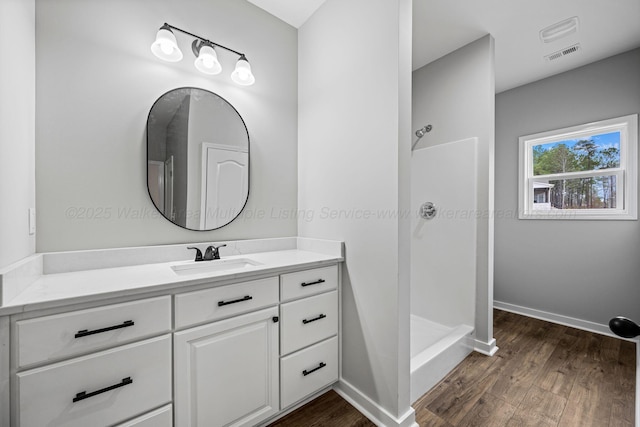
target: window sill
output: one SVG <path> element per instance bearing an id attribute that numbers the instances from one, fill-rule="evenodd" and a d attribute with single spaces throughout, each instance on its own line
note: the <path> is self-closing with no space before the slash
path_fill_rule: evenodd
<path id="1" fill-rule="evenodd" d="M 638 220 L 637 213 L 631 213 L 627 211 L 604 211 L 600 210 L 596 212 L 594 211 L 587 212 L 582 210 L 564 210 L 561 212 L 551 212 L 545 211 L 519 213 L 519 219 L 530 220 L 610 220 Z"/>

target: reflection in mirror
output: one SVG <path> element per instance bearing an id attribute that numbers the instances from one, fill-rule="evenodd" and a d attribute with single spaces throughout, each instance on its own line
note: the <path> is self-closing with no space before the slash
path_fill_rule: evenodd
<path id="1" fill-rule="evenodd" d="M 147 123 L 147 170 L 149 195 L 158 210 L 171 222 L 185 228 L 195 230 L 212 230 L 228 224 L 240 214 L 247 201 L 249 184 L 249 137 L 244 121 L 232 105 L 218 95 L 202 89 L 192 88 L 179 88 L 162 95 L 152 106 Z"/>

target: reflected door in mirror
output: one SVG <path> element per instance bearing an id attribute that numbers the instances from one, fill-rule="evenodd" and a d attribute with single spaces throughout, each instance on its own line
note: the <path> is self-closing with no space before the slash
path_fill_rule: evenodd
<path id="1" fill-rule="evenodd" d="M 203 177 L 202 212 L 206 212 L 202 217 L 201 229 L 214 229 L 224 225 L 237 216 L 244 206 L 246 199 L 241 196 L 248 192 L 248 153 L 231 146 L 225 146 L 203 143 Z"/>
<path id="2" fill-rule="evenodd" d="M 232 105 L 214 93 L 202 89 L 190 88 L 179 88 L 162 95 L 152 106 L 147 123 L 147 167 L 148 189 L 151 200 L 162 215 L 176 225 L 193 230 L 209 230 L 219 228 L 234 220 L 241 212 L 247 202 L 249 187 L 249 137 L 244 121 Z"/>

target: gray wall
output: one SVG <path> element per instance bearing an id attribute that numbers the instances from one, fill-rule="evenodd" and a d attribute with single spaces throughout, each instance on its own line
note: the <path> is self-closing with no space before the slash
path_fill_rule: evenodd
<path id="1" fill-rule="evenodd" d="M 380 0 L 328 0 L 299 30 L 300 81 L 299 114 L 299 208 L 314 217 L 299 219 L 300 236 L 344 240 L 346 247 L 346 260 L 343 278 L 343 307 L 342 378 L 394 417 L 413 416 L 409 399 L 409 224 L 393 214 L 409 208 L 410 112 L 410 96 L 411 2 Z"/>
<path id="2" fill-rule="evenodd" d="M 412 122 L 414 131 L 428 124 L 433 126 L 432 131 L 428 133 L 416 144 L 415 149 L 461 140 L 478 136 L 478 211 L 486 213 L 493 209 L 493 169 L 495 94 L 494 59 L 494 42 L 491 36 L 487 35 L 413 72 Z M 482 215 L 477 222 L 476 307 L 476 338 L 480 341 L 489 344 L 493 338 L 492 318 L 493 284 L 493 221 L 491 215 Z M 416 137 L 412 134 L 413 142 Z"/>
<path id="3" fill-rule="evenodd" d="M 298 234 L 295 216 L 280 214 L 295 211 L 297 206 L 297 33 L 295 29 L 246 1 L 230 0 L 109 0 L 37 0 L 36 5 L 37 112 L 36 151 L 36 172 L 39 230 L 37 248 L 38 252 L 176 243 L 181 242 L 287 236 Z M 221 95 L 235 106 L 246 122 L 251 138 L 251 182 L 249 202 L 242 217 L 220 230 L 207 232 L 189 231 L 171 224 L 157 212 L 148 195 L 146 185 L 146 147 L 145 132 L 147 115 L 155 100 L 170 89 L 188 86 L 200 87 Z M 207 76 L 195 70 L 190 45 L 192 38 L 176 34 L 185 58 L 179 63 L 166 63 L 154 57 L 149 48 L 164 21 L 246 53 L 256 76 L 256 85 L 241 88 L 229 79 L 238 57 L 222 51 L 217 52 L 224 70 L 217 76 Z M 23 40 L 12 33 L 10 39 Z"/>
<path id="4" fill-rule="evenodd" d="M 619 314 L 640 320 L 640 225 L 638 221 L 517 220 L 518 194 L 518 137 L 524 135 L 626 115 L 640 112 L 640 48 L 577 69 L 498 94 L 496 98 L 496 209 L 499 214 L 496 219 L 495 300 L 605 325 L 611 317 Z"/>
<path id="5" fill-rule="evenodd" d="M 35 252 L 35 235 L 29 235 L 28 222 L 28 209 L 35 206 L 35 174 L 34 169 L 35 129 L 35 2 L 31 0 L 0 0 L 0 93 L 0 269 Z"/>

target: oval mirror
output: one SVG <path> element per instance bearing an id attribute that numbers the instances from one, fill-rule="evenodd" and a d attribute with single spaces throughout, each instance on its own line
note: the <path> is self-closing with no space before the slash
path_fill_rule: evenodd
<path id="1" fill-rule="evenodd" d="M 247 202 L 249 185 L 249 137 L 245 123 L 235 108 L 223 98 L 206 90 L 195 88 L 178 88 L 165 93 L 152 105 L 147 122 L 147 166 L 148 190 L 153 203 L 165 218 L 177 225 L 192 230 L 212 230 L 228 224 L 238 216 Z"/>

